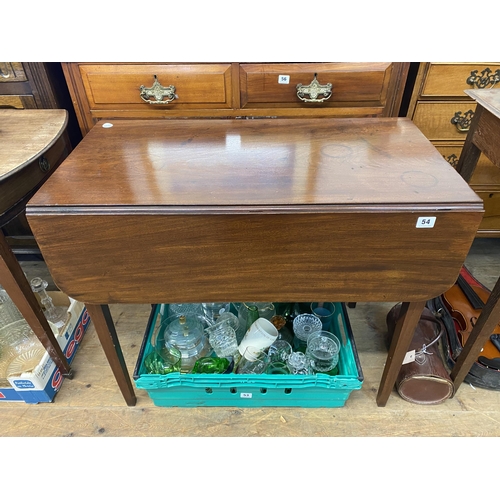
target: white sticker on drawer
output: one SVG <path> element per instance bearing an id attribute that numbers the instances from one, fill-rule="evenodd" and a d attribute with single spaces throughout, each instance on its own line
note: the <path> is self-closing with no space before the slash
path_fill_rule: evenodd
<path id="1" fill-rule="evenodd" d="M 417 221 L 416 227 L 419 228 L 433 228 L 436 220 L 436 217 L 419 217 Z"/>
<path id="2" fill-rule="evenodd" d="M 252 393 L 242 393 L 244 392 L 240 393 L 240 397 L 243 398 L 252 398 Z"/>
<path id="3" fill-rule="evenodd" d="M 290 80 L 290 76 L 288 75 L 279 75 L 278 79 L 278 83 L 281 84 L 289 84 Z"/>

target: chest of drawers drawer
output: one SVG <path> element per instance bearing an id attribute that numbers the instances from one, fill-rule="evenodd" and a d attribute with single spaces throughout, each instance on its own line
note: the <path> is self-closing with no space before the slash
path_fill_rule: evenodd
<path id="1" fill-rule="evenodd" d="M 130 118 L 226 118 L 295 117 L 398 116 L 410 63 L 238 63 L 105 63 L 61 63 L 83 136 L 101 119 Z M 302 84 L 299 97 L 297 84 Z"/>
<path id="2" fill-rule="evenodd" d="M 230 108 L 232 92 L 230 64 L 197 64 L 175 65 L 134 64 L 116 65 L 89 65 L 80 65 L 80 72 L 87 99 L 91 110 L 105 109 L 144 110 L 153 113 L 167 106 L 171 109 L 186 107 L 208 107 L 212 106 Z"/>
<path id="3" fill-rule="evenodd" d="M 299 64 L 240 64 L 241 107 L 265 107 L 271 104 L 284 107 L 345 107 L 354 108 L 358 107 L 371 108 L 374 113 L 382 114 L 385 106 L 393 64 L 389 63 L 303 63 Z"/>
<path id="4" fill-rule="evenodd" d="M 439 102 L 433 102 L 421 101 L 416 106 L 413 118 L 414 122 L 429 140 L 434 141 L 465 141 L 467 133 L 475 108 L 475 103 L 467 101 Z"/>
<path id="5" fill-rule="evenodd" d="M 36 108 L 36 104 L 33 95 L 0 95 L 0 108 L 26 109 Z"/>
<path id="6" fill-rule="evenodd" d="M 464 89 L 481 88 L 490 87 L 495 84 L 500 85 L 500 64 L 482 63 L 430 63 L 420 95 L 422 98 L 431 97 L 435 97 L 439 98 L 446 97 L 467 98 L 464 94 Z"/>
<path id="7" fill-rule="evenodd" d="M 470 183 L 471 187 L 475 189 L 481 189 L 486 190 L 493 189 L 500 190 L 500 169 L 495 166 L 484 154 L 481 154 Z M 462 151 L 462 145 L 449 145 L 435 144 L 436 149 L 440 152 L 444 159 L 454 167 L 456 167 L 459 158 Z"/>
<path id="8" fill-rule="evenodd" d="M 17 82 L 26 82 L 28 79 L 25 72 L 22 62 L 0 62 L 0 83 Z"/>
<path id="9" fill-rule="evenodd" d="M 19 62 L 0 62 L 0 108 L 27 109 L 38 107 L 33 94 L 33 89 L 28 80 L 23 63 Z"/>

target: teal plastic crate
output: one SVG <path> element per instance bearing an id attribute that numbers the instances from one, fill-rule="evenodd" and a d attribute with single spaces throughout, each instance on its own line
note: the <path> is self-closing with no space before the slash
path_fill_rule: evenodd
<path id="1" fill-rule="evenodd" d="M 160 305 L 153 306 L 133 376 L 137 388 L 146 390 L 156 406 L 167 407 L 218 407 L 222 406 L 233 407 L 342 407 L 353 390 L 360 390 L 363 380 L 363 375 L 345 305 L 338 302 L 337 315 L 332 324 L 332 332 L 339 338 L 341 345 L 339 360 L 339 374 L 334 376 L 319 374 L 307 376 L 287 375 L 188 374 L 172 373 L 165 375 L 147 374 L 144 368 L 144 360 L 153 349 L 151 339 L 161 320 Z"/>

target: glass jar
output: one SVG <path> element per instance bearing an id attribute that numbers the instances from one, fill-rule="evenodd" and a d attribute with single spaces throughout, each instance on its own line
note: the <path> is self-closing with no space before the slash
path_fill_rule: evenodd
<path id="1" fill-rule="evenodd" d="M 157 346 L 163 343 L 168 346 L 172 346 L 176 348 L 180 351 L 182 356 L 181 367 L 181 372 L 186 372 L 191 370 L 196 360 L 202 357 L 208 356 L 212 351 L 206 335 L 204 332 L 204 326 L 199 317 L 193 314 L 177 315 L 168 317 L 163 323 L 156 341 Z M 161 334 L 163 332 L 163 340 Z"/>

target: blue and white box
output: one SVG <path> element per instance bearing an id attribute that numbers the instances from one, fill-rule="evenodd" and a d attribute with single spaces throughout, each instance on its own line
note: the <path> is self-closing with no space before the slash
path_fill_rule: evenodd
<path id="1" fill-rule="evenodd" d="M 15 394 L 7 388 L 0 388 L 0 400 L 9 401 L 19 400 L 34 404 L 41 402 L 51 402 L 60 388 L 64 378 L 59 369 L 46 352 L 39 363 L 33 370 L 8 377 L 7 379 L 14 390 Z M 48 292 L 56 306 L 62 305 L 68 307 L 69 318 L 62 330 L 55 337 L 70 365 L 90 324 L 90 318 L 84 304 L 68 297 L 63 292 Z"/>

